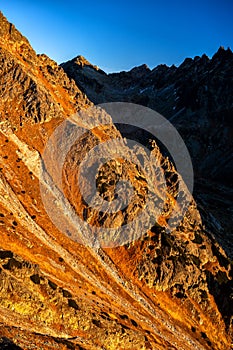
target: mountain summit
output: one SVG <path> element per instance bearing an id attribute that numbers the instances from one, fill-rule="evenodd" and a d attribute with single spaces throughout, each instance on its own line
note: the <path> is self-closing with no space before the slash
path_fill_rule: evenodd
<path id="1" fill-rule="evenodd" d="M 100 196 L 110 203 L 114 197 L 116 188 L 121 179 L 130 178 L 134 192 L 133 201 L 125 209 L 119 210 L 111 216 L 93 209 L 82 196 L 77 181 L 82 161 L 90 151 L 87 164 L 90 171 L 96 168 L 97 160 L 91 154 L 92 149 L 108 141 L 120 140 L 127 155 L 129 147 L 107 113 L 95 107 L 82 90 L 81 83 L 76 79 L 78 85 L 53 61 L 45 55 L 36 55 L 27 40 L 0 14 L 0 21 L 0 186 L 0 224 L 1 230 L 0 253 L 0 347 L 12 349 L 105 349 L 112 350 L 171 349 L 184 350 L 203 349 L 230 350 L 231 332 L 231 289 L 232 273 L 230 260 L 210 229 L 204 226 L 195 202 L 177 173 L 172 161 L 163 155 L 155 141 L 150 149 L 156 164 L 148 162 L 143 146 L 137 148 L 137 157 L 153 168 L 158 162 L 163 170 L 166 183 L 165 191 L 160 187 L 159 176 L 151 189 L 151 194 L 162 208 L 160 217 L 156 221 L 152 208 L 150 214 L 153 226 L 141 232 L 141 236 L 119 246 L 108 247 L 86 244 L 84 226 L 73 227 L 81 241 L 74 240 L 71 232 L 67 229 L 65 235 L 54 223 L 54 218 L 71 220 L 74 213 L 94 227 L 113 227 L 131 222 L 143 207 L 148 193 L 148 180 L 137 164 L 120 156 L 111 160 L 105 159 L 95 179 Z M 106 96 L 101 91 L 103 83 L 110 78 L 80 57 L 70 63 L 86 80 L 89 89 L 93 88 L 92 81 L 88 81 L 87 74 L 103 78 L 95 83 L 94 95 L 99 90 L 100 96 Z M 183 189 L 182 198 L 190 203 L 187 211 L 178 227 L 168 234 L 166 230 L 169 219 L 174 211 L 179 217 L 182 213 L 177 203 L 177 192 L 181 184 Z M 56 177 L 62 154 L 62 145 L 69 145 L 74 134 L 74 124 L 68 120 L 72 117 L 85 132 L 73 142 L 62 164 L 61 177 Z M 124 74 L 129 85 L 131 80 L 144 82 L 140 89 L 148 89 L 143 77 L 149 74 L 162 75 L 145 67 Z M 47 196 L 49 207 L 59 209 L 49 216 L 43 201 L 41 187 Z M 47 144 L 54 153 L 47 164 L 43 157 Z M 61 125 L 65 125 L 60 139 L 54 131 Z M 65 195 L 71 211 L 63 213 Z M 156 82 L 162 89 L 166 73 Z M 178 71 L 174 68 L 162 67 L 163 71 Z M 107 122 L 95 127 L 98 120 Z M 122 195 L 127 199 L 127 190 Z M 89 237 L 96 243 L 96 237 Z"/>

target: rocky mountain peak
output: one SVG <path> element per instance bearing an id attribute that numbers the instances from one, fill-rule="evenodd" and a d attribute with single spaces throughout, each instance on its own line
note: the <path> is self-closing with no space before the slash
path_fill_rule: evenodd
<path id="1" fill-rule="evenodd" d="M 84 70 L 86 71 L 88 75 L 93 74 L 95 75 L 96 73 L 102 75 L 106 76 L 107 74 L 103 71 L 96 65 L 91 64 L 84 56 L 80 55 L 78 55 L 78 56 L 67 62 L 61 64 L 61 67 L 65 69 L 71 69 L 72 73 Z"/>
<path id="2" fill-rule="evenodd" d="M 79 55 L 75 58 L 74 59 L 75 64 L 77 64 L 77 65 L 82 67 L 87 66 L 96 67 L 97 71 L 98 69 L 98 67 L 97 66 L 93 66 L 84 56 L 80 55 Z"/>
<path id="3" fill-rule="evenodd" d="M 0 45 L 9 51 L 13 53 L 21 59 L 22 59 L 26 62 L 33 62 L 36 56 L 35 52 L 32 48 L 28 40 L 16 29 L 14 25 L 7 20 L 4 15 L 0 11 Z"/>
<path id="4" fill-rule="evenodd" d="M 11 39 L 13 41 L 23 41 L 28 42 L 26 38 L 18 31 L 12 23 L 8 22 L 8 21 L 1 11 L 0 12 L 0 25 L 1 23 L 0 30 L 0 37 L 3 38 Z"/>
<path id="5" fill-rule="evenodd" d="M 137 145 L 134 158 L 127 159 L 127 154 L 132 154 L 124 137 L 124 130 L 117 129 L 106 112 L 95 107 L 77 85 L 97 99 L 107 100 L 111 98 L 150 105 L 151 101 L 167 111 L 183 117 L 180 121 L 184 128 L 191 125 L 194 115 L 190 111 L 190 97 L 195 91 L 197 100 L 203 95 L 202 84 L 199 92 L 199 71 L 194 64 L 196 71 L 194 88 L 190 79 L 184 88 L 183 70 L 168 68 L 165 73 L 151 71 L 145 66 L 136 68 L 136 74 L 127 72 L 116 75 L 105 75 L 80 56 L 60 67 L 46 55 L 36 55 L 26 40 L 2 17 L 2 33 L 0 44 L 0 224 L 1 231 L 0 250 L 0 346 L 27 350 L 38 348 L 49 350 L 63 349 L 108 350 L 174 349 L 179 350 L 230 350 L 231 322 L 231 264 L 225 252 L 214 236 L 216 227 L 220 229 L 219 222 L 210 216 L 211 227 L 205 228 L 196 204 L 172 162 L 162 151 L 155 141 L 138 132 L 133 136 L 142 138 L 144 143 L 150 142 L 149 157 L 142 146 Z M 84 199 L 77 181 L 84 158 L 87 170 L 99 169 L 94 179 L 99 197 L 103 197 L 109 206 L 115 197 L 118 183 L 130 180 L 133 190 L 132 201 L 125 207 L 116 211 L 98 211 Z M 147 204 L 148 192 L 153 199 L 148 211 L 148 219 L 152 225 L 144 227 L 142 219 L 138 223 L 140 237 L 136 237 L 133 229 L 131 239 L 118 245 L 103 246 L 96 232 L 86 235 L 86 222 L 96 228 L 117 228 L 132 222 Z M 101 157 L 101 168 L 92 151 L 110 141 L 117 145 L 112 159 Z M 76 113 L 77 123 L 85 132 L 73 139 L 74 124 L 68 119 Z M 156 176 L 153 182 L 138 164 L 138 160 L 148 169 L 153 169 Z M 166 229 L 174 213 L 179 223 L 168 233 Z M 185 98 L 181 101 L 182 111 L 189 110 L 185 116 L 178 110 L 174 110 L 182 96 L 182 90 Z M 177 200 L 179 191 L 183 202 L 188 204 L 187 211 L 183 211 Z M 124 201 L 128 204 L 128 189 L 122 194 Z M 112 238 L 114 243 L 119 239 L 117 230 Z M 72 221 L 74 217 L 79 218 L 83 224 Z M 54 153 L 49 154 L 46 162 L 46 149 Z M 62 134 L 55 132 L 63 125 Z M 160 210 L 160 216 L 155 215 L 157 206 Z M 203 128 L 206 134 L 206 119 Z M 109 122 L 103 126 L 102 120 Z M 90 191 L 89 185 L 84 189 Z M 48 208 L 43 199 L 47 200 Z"/>
<path id="6" fill-rule="evenodd" d="M 222 46 L 220 46 L 217 52 L 213 55 L 212 59 L 215 60 L 224 60 L 228 59 L 227 60 L 231 59 L 232 61 L 233 57 L 233 53 L 231 49 L 229 47 L 226 49 Z"/>
<path id="7" fill-rule="evenodd" d="M 143 64 L 142 65 L 135 67 L 132 69 L 131 69 L 129 73 L 133 74 L 131 75 L 140 76 L 140 77 L 143 76 L 145 74 L 149 73 L 152 70 L 147 66 L 149 65 Z"/>
<path id="8" fill-rule="evenodd" d="M 72 80 L 68 78 L 60 66 L 45 55 L 38 55 L 31 47 L 29 42 L 1 13 L 0 18 L 0 92 L 1 104 L 0 109 L 1 119 L 11 123 L 12 127 L 17 129 L 22 127 L 26 124 L 34 123 L 38 123 L 51 120 L 53 118 L 58 118 L 65 114 L 69 115 L 73 113 L 82 105 L 90 103 Z M 12 86 L 10 95 L 8 89 L 9 85 L 13 85 Z M 69 98 L 72 94 L 73 98 Z"/>

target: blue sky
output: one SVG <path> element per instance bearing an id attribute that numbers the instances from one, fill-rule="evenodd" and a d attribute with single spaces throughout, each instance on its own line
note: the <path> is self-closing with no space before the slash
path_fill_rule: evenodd
<path id="1" fill-rule="evenodd" d="M 85 4 L 84 0 L 80 1 L 24 0 L 1 0 L 0 9 L 7 18 L 28 38 L 35 50 L 39 53 L 45 53 L 60 63 L 68 60 L 80 54 L 84 56 L 92 63 L 97 65 L 108 72 L 124 70 L 128 70 L 135 66 L 145 63 L 152 68 L 161 63 L 178 65 L 187 57 L 192 57 L 205 53 L 211 57 L 220 45 L 233 48 L 233 0 L 227 0 L 189 0 L 130 1 L 124 0 L 110 1 L 101 0 L 95 1 L 90 0 Z"/>

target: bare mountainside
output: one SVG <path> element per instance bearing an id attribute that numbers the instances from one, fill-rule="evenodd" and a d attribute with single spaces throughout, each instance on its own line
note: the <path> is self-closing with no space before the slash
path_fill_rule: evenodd
<path id="1" fill-rule="evenodd" d="M 77 122 L 87 131 L 70 149 L 62 173 L 64 192 L 73 209 L 84 221 L 88 221 L 97 226 L 119 225 L 132 220 L 143 205 L 146 197 L 148 180 L 137 165 L 122 158 L 106 162 L 96 178 L 101 196 L 111 198 L 120 177 L 129 176 L 134 188 L 134 202 L 124 211 L 118 211 L 112 219 L 104 213 L 94 213 L 83 199 L 76 182 L 76 177 L 81 159 L 94 147 L 108 140 L 121 139 L 121 135 L 104 111 L 94 114 L 92 120 L 104 118 L 109 122 L 96 128 L 82 116 L 92 104 L 86 96 L 56 63 L 44 55 L 36 55 L 27 40 L 0 13 L 0 155 L 1 159 L 0 178 L 0 225 L 1 231 L 0 254 L 0 346 L 4 349 L 141 349 L 219 349 L 230 350 L 232 329 L 231 290 L 232 270 L 230 261 L 222 248 L 213 237 L 212 232 L 204 228 L 195 201 L 191 199 L 188 209 L 178 227 L 168 234 L 166 230 L 167 223 L 174 210 L 180 211 L 176 206 L 179 176 L 170 160 L 163 156 L 156 144 L 151 151 L 163 169 L 167 184 L 166 191 L 162 193 L 158 182 L 153 183 L 152 195 L 163 198 L 161 215 L 150 229 L 141 232 L 141 237 L 120 246 L 105 247 L 79 243 L 65 235 L 56 227 L 46 211 L 41 196 L 41 181 L 46 188 L 55 189 L 59 194 L 60 184 L 53 179 L 53 166 L 48 170 L 42 160 L 42 153 L 53 131 L 78 111 Z M 59 158 L 59 144 L 54 142 L 55 157 Z M 83 243 L 85 238 L 81 229 L 77 228 L 77 234 Z M 90 168 L 95 165 L 97 159 L 88 157 Z M 183 184 L 184 200 L 191 196 Z M 144 159 L 144 151 L 139 147 L 136 154 Z M 40 172 L 41 166 L 47 176 L 41 180 Z M 56 159 L 51 159 L 51 165 L 56 164 Z"/>

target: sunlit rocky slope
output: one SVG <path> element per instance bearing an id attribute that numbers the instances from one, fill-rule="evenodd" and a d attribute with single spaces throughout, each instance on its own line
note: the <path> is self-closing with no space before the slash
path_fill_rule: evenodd
<path id="1" fill-rule="evenodd" d="M 0 157 L 1 161 L 0 178 L 0 347 L 11 349 L 163 349 L 218 349 L 231 350 L 231 307 L 232 303 L 231 284 L 232 273 L 230 261 L 222 248 L 213 237 L 212 232 L 203 226 L 201 217 L 193 199 L 180 225 L 168 235 L 165 230 L 168 219 L 176 206 L 178 174 L 169 160 L 162 155 L 158 147 L 154 145 L 152 152 L 164 170 L 167 188 L 161 216 L 148 231 L 142 232 L 140 238 L 121 246 L 109 248 L 94 247 L 76 242 L 56 228 L 47 213 L 42 202 L 39 179 L 42 153 L 49 137 L 58 125 L 78 111 L 86 111 L 92 104 L 86 96 L 55 62 L 44 55 L 36 55 L 27 40 L 0 13 Z M 79 215 L 87 220 L 89 215 L 95 225 L 108 225 L 106 217 L 91 213 L 82 199 L 74 179 L 79 162 L 85 152 L 107 140 L 122 137 L 115 126 L 109 121 L 109 125 L 87 130 L 84 142 L 75 144 L 71 150 L 62 175 L 68 200 Z M 111 198 L 119 176 L 129 174 L 135 190 L 135 202 L 131 209 L 127 209 L 127 216 L 118 211 L 115 223 L 125 220 L 133 220 L 147 193 L 147 180 L 138 167 L 121 159 L 105 164 L 104 175 L 97 178 L 101 195 Z M 86 120 L 79 117 L 78 122 L 87 129 Z M 158 194 L 160 190 L 155 182 L 153 191 Z M 138 155 L 144 157 L 143 150 L 138 149 Z M 90 167 L 96 160 L 89 158 Z M 184 198 L 189 197 L 189 193 L 184 191 Z"/>

